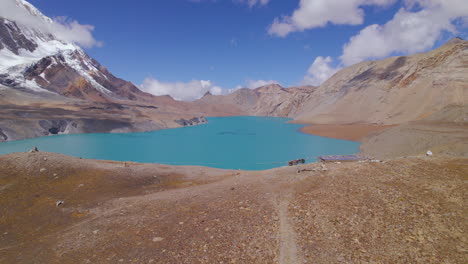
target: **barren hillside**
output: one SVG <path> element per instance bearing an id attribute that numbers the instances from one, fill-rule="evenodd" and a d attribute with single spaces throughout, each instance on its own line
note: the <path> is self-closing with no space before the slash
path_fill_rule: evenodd
<path id="1" fill-rule="evenodd" d="M 331 124 L 342 123 L 363 123 L 398 124 L 423 118 L 432 115 L 446 106 L 455 104 L 464 105 L 468 104 L 468 42 L 460 39 L 454 39 L 441 47 L 429 52 L 409 56 L 395 57 L 379 61 L 373 61 L 363 62 L 346 68 L 338 72 L 318 88 L 297 111 L 296 120 L 305 122 Z"/>
<path id="2" fill-rule="evenodd" d="M 467 229 L 466 193 L 468 169 L 468 160 L 461 158 L 433 157 L 415 157 L 377 162 L 334 164 L 310 164 L 258 172 L 220 170 L 198 167 L 177 167 L 158 165 L 86 160 L 56 154 L 37 152 L 0 156 L 0 262 L 5 263 L 280 263 L 284 264 L 307 263 L 356 263 L 367 262 L 400 263 L 466 263 Z"/>

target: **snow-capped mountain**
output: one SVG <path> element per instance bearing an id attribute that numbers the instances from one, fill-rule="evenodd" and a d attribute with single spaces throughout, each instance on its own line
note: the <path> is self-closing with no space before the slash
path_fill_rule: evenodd
<path id="1" fill-rule="evenodd" d="M 149 95 L 142 92 L 135 86 L 110 74 L 107 69 L 91 58 L 76 44 L 62 39 L 40 27 L 34 27 L 22 22 L 0 17 L 0 83 L 8 87 L 32 92 L 55 93 L 65 96 L 101 102 L 112 100 L 135 100 L 139 97 L 143 98 Z M 31 4 L 23 0 L 15 0 L 18 7 L 24 10 L 26 14 L 46 25 L 53 25 L 54 21 L 44 15 Z"/>

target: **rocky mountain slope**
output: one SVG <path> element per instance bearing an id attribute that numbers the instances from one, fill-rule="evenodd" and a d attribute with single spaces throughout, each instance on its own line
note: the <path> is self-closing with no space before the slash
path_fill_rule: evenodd
<path id="1" fill-rule="evenodd" d="M 254 89 L 242 88 L 228 95 L 220 95 L 216 96 L 208 93 L 200 99 L 194 102 L 195 105 L 213 105 L 211 106 L 222 105 L 228 109 L 232 109 L 245 115 L 268 116 L 289 117 L 293 117 L 314 91 L 315 91 L 316 87 L 310 86 L 285 88 L 277 84 L 271 84 Z"/>
<path id="2" fill-rule="evenodd" d="M 106 68 L 90 57 L 78 46 L 35 28 L 0 17 L 0 141 L 20 139 L 60 133 L 117 132 L 143 131 L 197 124 L 205 121 L 204 116 L 250 115 L 291 117 L 297 122 L 319 124 L 376 124 L 383 125 L 400 124 L 429 117 L 448 106 L 468 105 L 468 41 L 456 38 L 439 48 L 429 52 L 407 56 L 394 57 L 378 61 L 367 61 L 342 69 L 319 87 L 300 87 L 284 88 L 277 84 L 269 85 L 255 89 L 240 89 L 228 95 L 218 96 L 208 94 L 195 102 L 179 102 L 168 96 L 155 96 L 143 92 L 131 83 L 113 76 Z M 46 23 L 54 22 L 24 0 L 16 0 L 17 5 Z"/>
<path id="3" fill-rule="evenodd" d="M 14 140 L 61 133 L 114 132 L 146 131 L 205 122 L 205 118 L 200 118 L 204 113 L 196 109 L 188 110 L 192 106 L 183 102 L 178 102 L 167 96 L 157 97 L 143 92 L 131 83 L 115 77 L 106 68 L 90 57 L 77 45 L 63 40 L 52 34 L 38 28 L 0 17 L 0 141 Z M 45 23 L 54 23 L 51 19 L 45 16 L 33 6 L 24 0 L 16 0 L 16 4 L 29 15 Z"/>
<path id="4" fill-rule="evenodd" d="M 74 44 L 60 39 L 47 31 L 0 17 L 0 84 L 13 88 L 46 93 L 50 92 L 69 97 L 99 102 L 110 102 L 114 100 L 132 100 L 143 99 L 149 97 L 132 84 L 115 77 L 96 61 L 89 57 L 81 48 Z M 24 0 L 16 0 L 17 5 L 28 11 L 30 16 L 49 24 L 54 23 L 51 19 L 45 16 L 33 6 Z"/>
<path id="5" fill-rule="evenodd" d="M 429 52 L 407 56 L 394 57 L 377 61 L 367 61 L 342 69 L 319 87 L 284 88 L 278 85 L 270 85 L 253 90 L 241 89 L 229 95 L 221 96 L 208 95 L 197 101 L 202 104 L 219 104 L 231 106 L 251 115 L 284 116 L 292 117 L 298 122 L 320 124 L 346 124 L 359 123 L 382 124 L 398 124 L 427 117 L 450 105 L 468 105 L 468 41 L 456 38 L 439 48 Z"/>
<path id="6" fill-rule="evenodd" d="M 468 115 L 466 111 L 468 104 L 468 42 L 459 38 L 455 38 L 439 48 L 429 52 L 407 56 L 394 57 L 377 61 L 367 61 L 342 69 L 319 87 L 285 88 L 278 85 L 270 85 L 252 90 L 242 89 L 229 95 L 221 96 L 206 95 L 197 102 L 206 105 L 223 105 L 239 110 L 246 115 L 285 116 L 293 118 L 296 123 L 309 123 L 322 125 L 309 127 L 302 129 L 316 135 L 342 138 L 351 139 L 354 132 L 363 144 L 360 151 L 372 157 L 385 158 L 419 154 L 431 149 L 437 154 L 468 156 L 467 135 Z M 369 130 L 368 137 L 361 133 Z"/>
<path id="7" fill-rule="evenodd" d="M 299 109 L 294 117 L 300 121 L 316 123 L 363 123 L 396 124 L 423 118 L 433 114 L 450 105 L 468 105 L 468 42 L 457 38 L 434 50 L 429 52 L 407 56 L 394 57 L 379 61 L 367 61 L 346 68 L 338 72 L 318 88 Z"/>

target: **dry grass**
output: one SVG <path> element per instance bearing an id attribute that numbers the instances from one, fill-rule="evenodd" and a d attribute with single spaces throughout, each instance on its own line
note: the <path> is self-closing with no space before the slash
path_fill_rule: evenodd
<path id="1" fill-rule="evenodd" d="M 467 240 L 466 183 L 468 179 L 468 160 L 461 158 L 414 158 L 394 160 L 383 163 L 363 163 L 327 164 L 328 170 L 297 174 L 298 167 L 288 167 L 259 172 L 238 172 L 196 167 L 177 167 L 143 164 L 129 164 L 127 168 L 121 163 L 78 159 L 61 155 L 41 152 L 32 154 L 20 153 L 0 157 L 0 207 L 2 211 L 0 221 L 0 263 L 281 263 L 467 263 Z M 309 169 L 317 164 L 307 164 L 299 167 Z M 64 204 L 56 206 L 58 200 L 63 200 Z"/>

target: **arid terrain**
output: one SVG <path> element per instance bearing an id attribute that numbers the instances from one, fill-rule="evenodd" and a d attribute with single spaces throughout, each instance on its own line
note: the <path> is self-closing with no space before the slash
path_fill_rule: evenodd
<path id="1" fill-rule="evenodd" d="M 289 263 L 467 263 L 467 195 L 468 159 L 442 156 L 436 157 L 419 156 L 372 162 L 310 164 L 258 172 L 220 170 L 200 167 L 174 167 L 158 165 L 86 160 L 50 153 L 38 152 L 5 155 L 0 157 L 0 184 L 2 216 L 0 220 L 0 263 Z"/>
<path id="2" fill-rule="evenodd" d="M 468 123 L 466 118 L 468 117 L 468 106 L 448 106 L 435 114 L 419 120 L 408 122 L 398 125 L 351 124 L 331 125 L 316 125 L 306 126 L 301 129 L 302 132 L 320 136 L 361 142 L 361 153 L 373 158 L 395 158 L 405 156 L 421 155 L 427 152 L 428 150 L 439 155 L 459 156 L 468 157 Z"/>
<path id="3" fill-rule="evenodd" d="M 308 124 L 300 131 L 316 135 L 362 142 L 361 151 L 370 160 L 355 162 L 317 163 L 259 171 L 222 170 L 204 167 L 175 166 L 81 159 L 59 154 L 34 151 L 0 156 L 0 263 L 339 263 L 468 263 L 468 209 L 468 41 L 456 38 L 429 52 L 374 61 L 366 61 L 341 69 L 320 86 L 284 87 L 274 83 L 253 89 L 241 88 L 224 95 L 206 94 L 197 100 L 186 102 L 174 100 L 170 95 L 156 96 L 142 91 L 138 86 L 115 76 L 77 45 L 63 40 L 46 31 L 0 17 L 0 149 L 2 142 L 57 134 L 133 132 L 197 125 L 207 122 L 205 117 L 242 115 L 288 117 L 295 123 Z M 36 21 L 54 23 L 26 0 L 15 0 L 15 5 Z"/>

